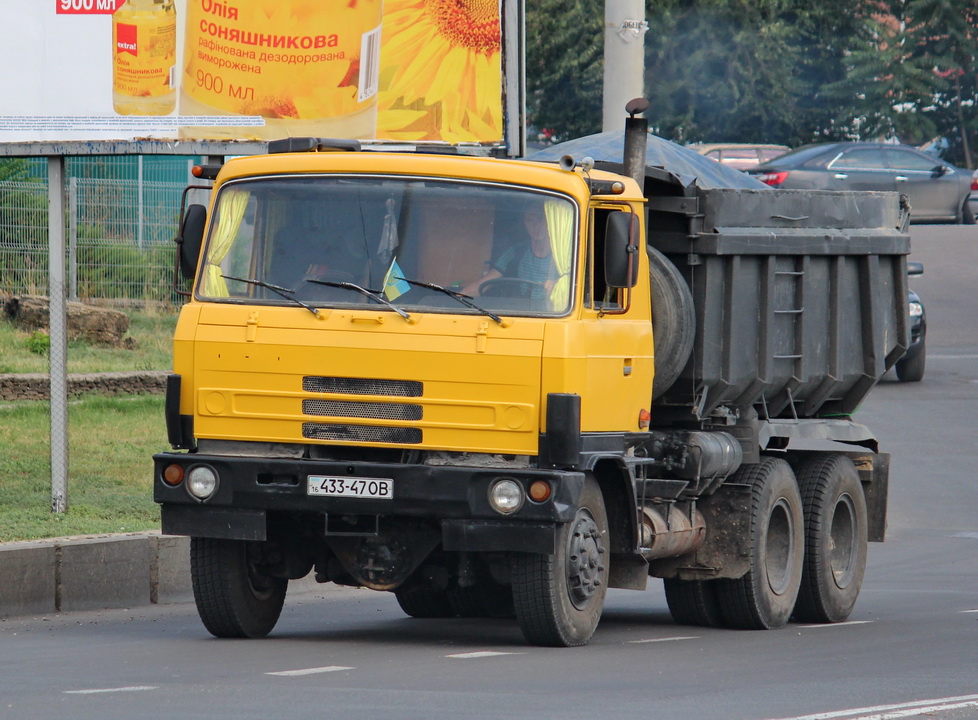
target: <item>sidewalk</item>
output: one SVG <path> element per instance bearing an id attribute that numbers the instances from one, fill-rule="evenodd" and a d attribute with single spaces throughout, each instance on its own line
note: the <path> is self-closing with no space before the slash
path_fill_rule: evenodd
<path id="1" fill-rule="evenodd" d="M 87 536 L 0 544 L 0 618 L 29 615 L 192 601 L 188 537 L 164 536 L 154 532 L 121 535 Z"/>
<path id="2" fill-rule="evenodd" d="M 190 574 L 188 537 L 162 536 L 157 532 L 115 535 L 95 535 L 20 542 L 0 543 L 0 618 L 29 615 L 193 601 Z M 93 392 L 108 394 L 160 393 L 165 389 L 166 371 L 135 371 L 69 375 L 69 395 Z M 49 395 L 49 376 L 45 374 L 0 374 L 0 400 L 7 401 L 46 399 Z"/>

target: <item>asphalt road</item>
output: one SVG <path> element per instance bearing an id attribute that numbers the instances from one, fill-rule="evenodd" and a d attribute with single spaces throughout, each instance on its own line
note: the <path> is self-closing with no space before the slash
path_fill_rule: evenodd
<path id="1" fill-rule="evenodd" d="M 911 280 L 925 302 L 929 320 L 927 372 L 922 383 L 902 384 L 887 376 L 871 394 L 856 417 L 875 430 L 892 461 L 888 541 L 871 545 L 866 581 L 850 622 L 831 626 L 790 625 L 781 631 L 749 632 L 685 627 L 673 624 L 658 582 L 645 592 L 612 591 L 603 621 L 590 645 L 575 650 L 527 647 L 513 622 L 476 620 L 430 621 L 405 618 L 390 595 L 330 587 L 291 596 L 273 636 L 259 641 L 218 641 L 205 633 L 191 604 L 0 621 L 0 719 L 59 718 L 113 720 L 117 718 L 445 718 L 720 718 L 730 720 L 928 717 L 948 719 L 978 718 L 978 441 L 978 305 L 974 277 L 978 261 L 978 228 L 913 227 L 913 258 L 925 262 L 925 276 Z"/>

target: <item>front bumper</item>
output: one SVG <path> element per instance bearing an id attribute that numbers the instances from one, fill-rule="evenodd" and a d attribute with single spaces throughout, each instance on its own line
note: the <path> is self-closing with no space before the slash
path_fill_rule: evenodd
<path id="1" fill-rule="evenodd" d="M 441 526 L 443 547 L 447 550 L 552 552 L 555 525 L 573 520 L 584 484 L 584 473 L 575 471 L 398 464 L 172 453 L 155 454 L 154 500 L 162 506 L 163 533 L 248 540 L 266 540 L 270 517 L 300 514 L 322 523 L 323 533 L 328 534 L 329 516 L 358 517 L 360 526 L 370 527 L 364 518 L 407 518 L 431 521 Z M 390 499 L 308 496 L 307 479 L 309 475 L 391 479 L 394 495 Z M 532 481 L 547 480 L 553 491 L 545 502 L 534 502 L 527 496 L 519 510 L 504 516 L 491 507 L 488 496 L 491 485 L 501 477 L 515 479 L 526 491 Z M 163 481 L 163 470 L 174 463 L 189 471 L 194 465 L 207 465 L 218 474 L 218 489 L 206 501 L 197 500 L 183 485 L 172 486 Z"/>

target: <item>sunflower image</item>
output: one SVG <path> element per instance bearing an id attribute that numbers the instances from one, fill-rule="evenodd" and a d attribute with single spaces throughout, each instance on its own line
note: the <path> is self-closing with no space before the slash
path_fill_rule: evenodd
<path id="1" fill-rule="evenodd" d="M 404 141 L 437 140 L 452 142 L 494 142 L 503 136 L 501 84 L 500 17 L 498 0 L 386 0 L 383 25 L 382 66 L 378 104 L 378 137 Z"/>

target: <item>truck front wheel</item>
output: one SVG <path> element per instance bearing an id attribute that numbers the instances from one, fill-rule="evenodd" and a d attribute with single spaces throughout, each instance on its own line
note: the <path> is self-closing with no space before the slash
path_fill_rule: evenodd
<path id="1" fill-rule="evenodd" d="M 608 569 L 608 525 L 605 507 L 599 486 L 593 477 L 588 476 L 574 520 L 558 526 L 556 552 L 552 555 L 519 554 L 512 559 L 513 599 L 517 620 L 527 641 L 535 645 L 559 647 L 581 646 L 589 641 L 600 619 L 607 590 Z"/>
<path id="2" fill-rule="evenodd" d="M 867 509 L 864 495 L 856 468 L 846 455 L 830 454 L 810 458 L 801 464 L 797 471 L 804 507 L 806 536 L 804 569 L 799 596 L 793 614 L 798 621 L 824 623 L 841 622 L 848 618 L 860 591 L 865 571 L 867 552 Z"/>
<path id="3" fill-rule="evenodd" d="M 289 580 L 265 575 L 259 570 L 260 544 L 242 541 L 192 537 L 191 542 L 191 572 L 194 597 L 198 613 L 205 627 L 212 635 L 222 638 L 258 638 L 266 636 L 274 627 L 281 613 Z"/>
<path id="4" fill-rule="evenodd" d="M 801 495 L 791 468 L 784 459 L 765 457 L 760 463 L 742 466 L 729 482 L 750 486 L 749 525 L 750 548 L 749 571 L 737 580 L 717 580 L 717 591 L 725 624 L 731 627 L 745 629 L 771 629 L 783 627 L 791 616 L 801 584 L 804 547 L 804 525 Z"/>

